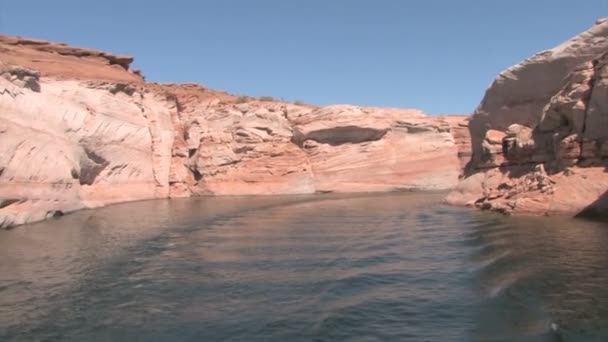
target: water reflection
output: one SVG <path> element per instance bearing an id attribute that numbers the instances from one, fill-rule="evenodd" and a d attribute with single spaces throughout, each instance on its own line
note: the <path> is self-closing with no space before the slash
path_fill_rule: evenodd
<path id="1" fill-rule="evenodd" d="M 141 202 L 81 212 L 55 220 L 0 233 L 0 339 L 103 340 L 199 340 L 298 341 L 369 340 L 514 341 L 607 340 L 608 332 L 608 290 L 603 289 L 606 280 L 608 230 L 606 224 L 575 220 L 538 218 L 510 218 L 440 205 L 443 194 L 390 194 L 386 195 L 341 196 L 231 197 Z"/>
<path id="2" fill-rule="evenodd" d="M 535 341 L 605 340 L 608 335 L 608 312 L 605 308 L 608 301 L 608 291 L 602 289 L 608 280 L 608 275 L 604 272 L 608 264 L 608 252 L 605 247 L 608 242 L 608 226 L 604 223 L 558 218 L 511 218 L 484 216 L 490 226 L 478 226 L 472 234 L 479 236 L 482 250 L 473 256 L 474 262 L 483 264 L 477 275 L 480 286 L 490 298 L 484 302 L 478 318 L 479 326 L 476 333 L 485 337 L 495 334 L 493 340 L 502 341 L 523 340 L 527 336 L 528 340 Z"/>

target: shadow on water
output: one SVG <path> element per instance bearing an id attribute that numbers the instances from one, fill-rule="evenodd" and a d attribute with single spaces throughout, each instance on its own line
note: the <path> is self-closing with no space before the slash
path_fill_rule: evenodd
<path id="1" fill-rule="evenodd" d="M 485 299 L 478 307 L 477 326 L 470 339 L 484 341 L 604 341 L 608 338 L 608 290 L 602 284 L 608 283 L 608 275 L 605 271 L 608 264 L 608 227 L 604 223 L 560 218 L 514 217 L 486 217 L 492 226 L 509 232 L 496 235 L 496 228 L 490 229 L 483 225 L 477 226 L 471 234 L 477 234 L 481 248 L 473 254 L 472 261 L 480 266 L 476 278 L 476 283 Z"/>
<path id="2" fill-rule="evenodd" d="M 594 202 L 590 205 L 584 209 L 578 214 L 575 216 L 578 218 L 584 218 L 605 221 L 603 222 L 608 222 L 608 190 Z"/>

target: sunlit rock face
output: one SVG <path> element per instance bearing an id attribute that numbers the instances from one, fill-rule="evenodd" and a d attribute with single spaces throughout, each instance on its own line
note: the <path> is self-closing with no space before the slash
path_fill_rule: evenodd
<path id="1" fill-rule="evenodd" d="M 555 48 L 539 53 L 501 73 L 487 91 L 480 105 L 470 120 L 473 154 L 468 170 L 468 176 L 448 198 L 449 203 L 470 205 L 507 213 L 520 212 L 535 214 L 608 214 L 607 198 L 608 186 L 608 20 L 601 19 L 591 28 Z"/>
<path id="2" fill-rule="evenodd" d="M 3 205 L 0 224 L 7 225 L 22 223 L 85 207 L 93 207 L 115 202 L 167 196 L 169 169 L 174 132 L 170 117 L 171 108 L 168 101 L 159 94 L 144 94 L 145 90 L 135 86 L 128 92 L 113 92 L 117 84 L 75 80 L 57 80 L 45 78 L 36 80 L 39 90 L 30 89 L 25 81 L 0 78 L 0 140 L 0 193 L 3 200 L 13 203 Z"/>
<path id="3" fill-rule="evenodd" d="M 260 98 L 239 97 L 193 84 L 164 84 L 146 83 L 141 72 L 129 68 L 133 58 L 42 41 L 2 36 L 0 45 L 0 228 L 49 218 L 75 210 L 134 200 L 205 195 L 280 194 L 446 189 L 456 185 L 468 158 L 469 144 L 466 118 L 461 116 L 429 117 L 417 110 L 360 107 L 345 105 L 318 107 Z"/>
<path id="4" fill-rule="evenodd" d="M 428 117 L 416 110 L 370 108 L 342 105 L 323 107 L 304 106 L 281 102 L 251 100 L 241 104 L 224 94 L 214 99 L 209 90 L 195 86 L 162 86 L 174 90 L 179 104 L 179 149 L 174 149 L 174 157 L 180 160 L 175 166 L 182 174 L 193 174 L 181 187 L 185 192 L 221 194 L 275 194 L 333 192 L 388 191 L 412 189 L 447 189 L 456 185 L 461 169 L 457 143 L 467 138 L 454 138 L 451 122 L 464 122 L 464 117 Z"/>
<path id="5" fill-rule="evenodd" d="M 446 189 L 454 186 L 460 172 L 457 144 L 449 122 L 444 118 L 428 118 L 421 112 L 410 110 L 371 108 L 362 108 L 350 106 L 331 106 L 315 110 L 307 114 L 288 118 L 293 122 L 296 142 L 305 151 L 313 169 L 316 190 L 321 192 L 340 191 L 382 191 L 424 189 Z"/>

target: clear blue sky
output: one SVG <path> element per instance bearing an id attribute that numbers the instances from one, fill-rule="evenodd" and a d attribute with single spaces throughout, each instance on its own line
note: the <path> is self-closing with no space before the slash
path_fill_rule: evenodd
<path id="1" fill-rule="evenodd" d="M 165 82 L 195 82 L 234 93 L 258 96 L 265 95 L 317 104 L 348 103 L 366 105 L 420 108 L 430 113 L 469 113 L 478 104 L 486 88 L 498 72 L 536 52 L 553 46 L 590 27 L 598 17 L 608 16 L 608 0 L 511 0 L 507 1 L 463 0 L 211 0 L 204 1 L 118 0 L 91 1 L 78 0 L 0 0 L 0 33 L 47 39 L 135 56 L 135 68 L 141 68 L 149 80 Z"/>

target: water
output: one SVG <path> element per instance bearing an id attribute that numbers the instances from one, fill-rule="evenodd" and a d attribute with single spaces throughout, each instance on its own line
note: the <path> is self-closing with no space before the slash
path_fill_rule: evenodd
<path id="1" fill-rule="evenodd" d="M 511 218 L 441 205 L 442 194 L 405 193 L 361 196 L 237 197 L 138 202 L 76 213 L 59 219 L 0 232 L 0 340 L 5 341 L 608 341 L 608 226 L 604 223 L 548 218 Z"/>

